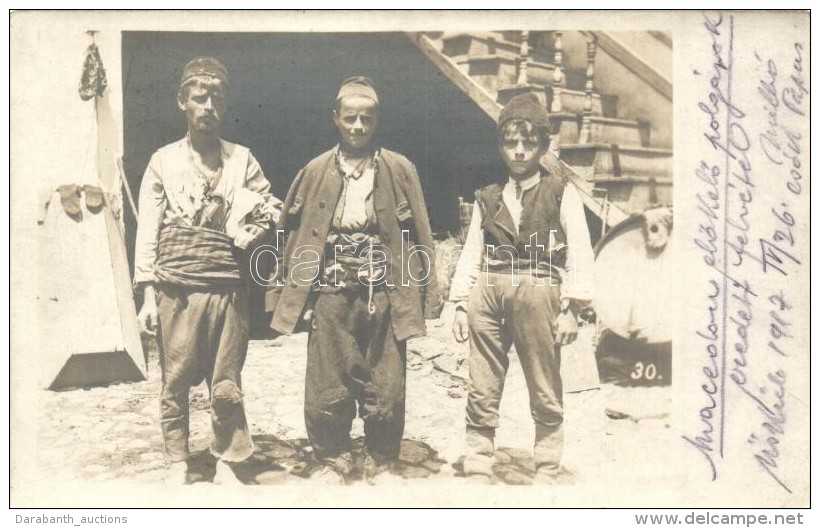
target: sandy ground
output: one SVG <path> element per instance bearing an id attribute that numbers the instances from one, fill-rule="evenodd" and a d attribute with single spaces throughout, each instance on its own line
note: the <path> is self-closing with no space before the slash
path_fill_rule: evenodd
<path id="1" fill-rule="evenodd" d="M 44 391 L 41 400 L 38 439 L 39 472 L 56 481 L 162 482 L 168 467 L 163 458 L 158 414 L 159 370 L 155 353 L 150 355 L 147 381 L 57 392 Z M 588 370 L 592 356 L 591 327 L 586 328 L 576 345 L 565 350 L 563 368 L 566 389 L 593 388 L 565 394 L 566 444 L 564 462 L 576 475 L 579 483 L 608 479 L 615 473 L 631 481 L 663 477 L 665 445 L 670 443 L 668 388 L 629 389 L 599 388 Z M 413 486 L 436 480 L 464 481 L 459 464 L 463 446 L 467 345 L 456 345 L 451 336 L 452 307 L 448 307 L 440 320 L 428 322 L 428 337 L 409 342 L 406 427 L 400 463 L 393 474 L 380 476 L 380 481 Z M 243 377 L 248 419 L 258 452 L 238 474 L 247 485 L 310 484 L 320 469 L 311 458 L 303 420 L 303 385 L 306 333 L 270 341 L 252 341 Z M 531 450 L 534 431 L 522 372 L 513 351 L 501 411 L 501 422 L 496 441 L 497 448 L 494 484 L 529 484 L 533 473 Z M 213 462 L 206 454 L 210 431 L 207 390 L 204 384 L 191 392 L 191 442 L 197 458 L 190 475 L 193 480 L 212 486 Z M 354 422 L 353 438 L 362 437 L 362 423 Z M 617 409 L 620 420 L 607 417 L 605 409 Z"/>

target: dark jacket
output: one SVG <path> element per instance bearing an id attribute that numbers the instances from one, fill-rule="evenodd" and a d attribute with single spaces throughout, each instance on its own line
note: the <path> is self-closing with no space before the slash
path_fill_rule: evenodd
<path id="1" fill-rule="evenodd" d="M 424 320 L 438 318 L 444 301 L 437 285 L 434 245 L 426 207 L 415 166 L 402 155 L 382 148 L 379 155 L 377 176 L 374 181 L 373 200 L 381 244 L 389 250 L 386 276 L 390 278 L 387 288 L 393 332 L 397 340 L 403 340 L 424 335 L 426 331 Z M 279 333 L 290 334 L 295 330 L 307 304 L 311 290 L 310 279 L 316 275 L 316 251 L 295 251 L 299 248 L 316 247 L 321 257 L 342 188 L 332 149 L 313 159 L 299 172 L 290 189 L 284 203 L 281 223 L 287 237 L 287 244 L 274 278 L 281 286 L 272 286 L 266 294 L 266 311 L 273 311 L 271 328 Z M 402 230 L 409 231 L 410 246 L 417 244 L 427 258 L 402 245 Z M 418 284 L 409 277 L 428 277 L 425 285 Z"/>

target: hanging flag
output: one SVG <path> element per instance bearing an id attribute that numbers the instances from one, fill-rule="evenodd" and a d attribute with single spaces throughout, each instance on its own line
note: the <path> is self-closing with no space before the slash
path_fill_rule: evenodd
<path id="1" fill-rule="evenodd" d="M 106 73 L 96 44 L 92 44 L 87 48 L 79 90 L 79 94 L 82 100 L 86 101 L 96 96 L 102 96 L 103 93 L 107 86 Z"/>

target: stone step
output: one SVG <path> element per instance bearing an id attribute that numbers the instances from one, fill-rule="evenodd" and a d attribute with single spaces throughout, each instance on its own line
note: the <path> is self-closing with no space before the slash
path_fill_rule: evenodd
<path id="1" fill-rule="evenodd" d="M 610 179 L 625 178 L 654 178 L 658 181 L 671 180 L 673 169 L 672 151 L 667 149 L 657 149 L 653 148 L 620 146 L 616 144 L 602 143 L 590 143 L 586 144 L 570 144 L 560 145 L 560 158 L 586 180 L 592 182 L 606 182 Z"/>
<path id="2" fill-rule="evenodd" d="M 604 117 L 597 115 L 590 115 L 590 142 L 616 144 L 622 148 L 627 147 L 648 147 L 650 138 L 650 128 L 648 123 L 636 121 Z M 550 117 L 553 133 L 557 135 L 560 145 L 568 145 L 579 144 L 583 117 L 581 113 L 560 112 L 551 114 Z M 596 99 L 592 98 L 594 104 Z"/>

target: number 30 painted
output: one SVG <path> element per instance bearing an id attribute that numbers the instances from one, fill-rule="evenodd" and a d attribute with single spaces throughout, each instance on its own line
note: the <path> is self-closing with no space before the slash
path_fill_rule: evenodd
<path id="1" fill-rule="evenodd" d="M 649 363 L 645 365 L 641 362 L 636 362 L 633 370 L 631 373 L 631 378 L 636 380 L 640 379 L 644 379 L 650 381 L 656 379 L 657 373 L 657 369 L 654 363 Z"/>

